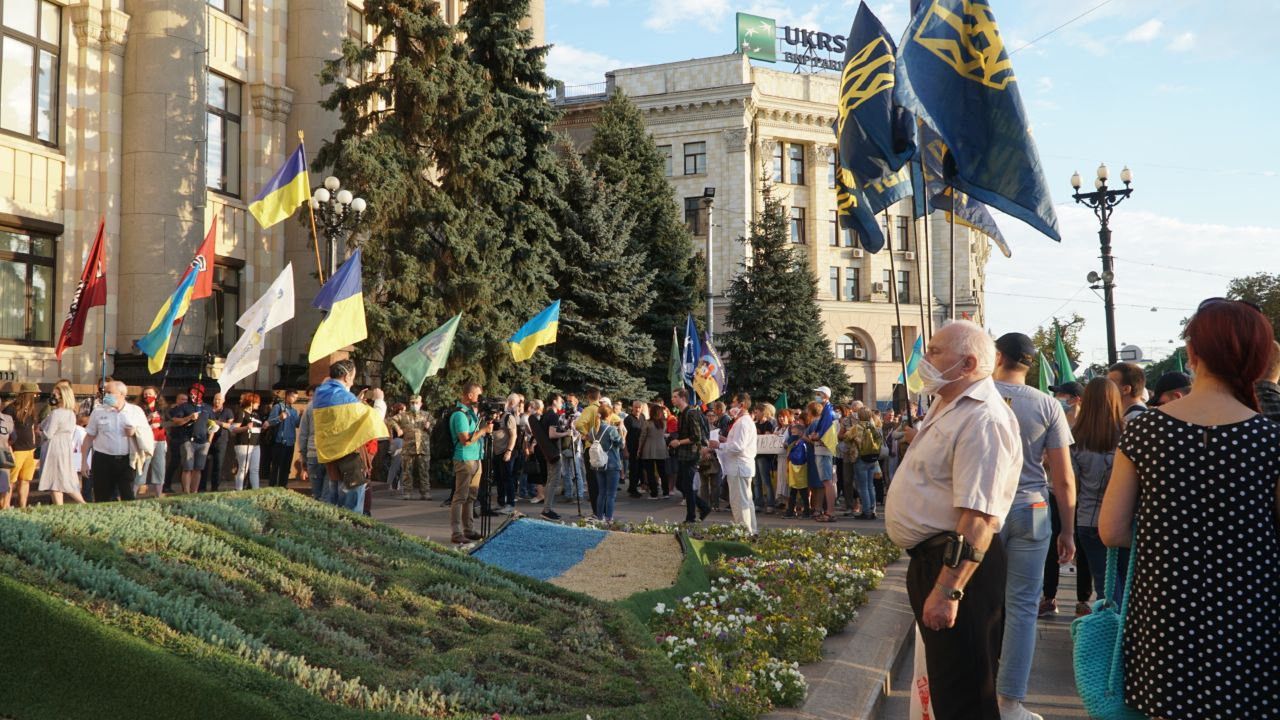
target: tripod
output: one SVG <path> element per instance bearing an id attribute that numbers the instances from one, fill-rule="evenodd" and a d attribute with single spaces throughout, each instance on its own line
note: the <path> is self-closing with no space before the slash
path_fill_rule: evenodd
<path id="1" fill-rule="evenodd" d="M 494 484 L 492 479 L 494 466 L 493 445 L 490 436 L 486 436 L 481 440 L 484 444 L 484 458 L 482 472 L 482 478 L 479 492 L 480 498 L 480 534 L 487 538 L 491 529 L 491 518 L 494 514 L 491 508 L 490 500 L 492 489 Z"/>

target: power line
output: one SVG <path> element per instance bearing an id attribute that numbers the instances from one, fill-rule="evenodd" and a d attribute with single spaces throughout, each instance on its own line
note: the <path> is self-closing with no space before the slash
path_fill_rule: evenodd
<path id="1" fill-rule="evenodd" d="M 1020 51 L 1028 47 L 1071 24 L 1092 13 L 1111 2 L 1113 0 L 1104 0 L 1104 1 L 1067 21 L 1035 38 L 1009 53 L 1009 55 L 1015 54 Z"/>
<path id="2" fill-rule="evenodd" d="M 986 290 L 985 294 L 1023 298 L 1056 301 L 1061 301 L 1065 305 L 1072 302 L 1082 302 L 1092 304 L 1103 304 L 1101 300 L 1097 301 L 1078 300 L 1073 297 L 1065 298 L 1048 296 L 1002 292 L 990 290 Z M 1125 307 L 1145 309 L 1155 308 L 1159 310 L 1184 311 L 1193 311 L 1195 308 L 1185 307 L 1162 306 L 1146 304 L 1116 303 L 1117 307 Z M 1062 310 L 1061 307 L 1054 311 Z"/>
<path id="3" fill-rule="evenodd" d="M 1190 273 L 1202 275 L 1219 277 L 1229 279 L 1234 279 L 1234 276 L 1213 272 L 1181 267 L 1165 265 L 1154 263 L 1130 260 L 1113 255 L 1113 259 L 1132 264 Z"/>

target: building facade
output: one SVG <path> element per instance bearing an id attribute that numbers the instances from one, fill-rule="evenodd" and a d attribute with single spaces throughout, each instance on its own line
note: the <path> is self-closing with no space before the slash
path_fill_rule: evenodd
<path id="1" fill-rule="evenodd" d="M 910 352 L 917 336 L 949 317 L 951 234 L 943 212 L 922 220 L 913 220 L 910 200 L 895 204 L 881 220 L 895 252 L 865 253 L 854 233 L 838 227 L 835 191 L 836 145 L 832 127 L 835 120 L 840 78 L 830 74 L 795 74 L 754 66 L 743 55 L 731 54 L 608 72 L 603 93 L 573 97 L 558 93 L 556 102 L 565 114 L 558 127 L 582 150 L 590 143 L 601 106 L 615 89 L 626 93 L 642 111 L 645 124 L 667 161 L 666 170 L 699 252 L 710 250 L 712 295 L 719 328 L 725 311 L 725 288 L 747 259 L 750 221 L 761 208 L 765 182 L 771 184 L 789 212 L 791 241 L 803 250 L 818 281 L 818 297 L 825 331 L 860 400 L 888 401 L 901 371 L 900 351 Z M 984 316 L 984 270 L 992 244 L 982 233 L 955 226 L 955 311 L 981 323 Z M 706 188 L 715 188 L 710 227 L 703 199 Z M 899 339 L 892 295 L 898 295 L 904 337 Z"/>
<path id="2" fill-rule="evenodd" d="M 61 377 L 89 384 L 101 374 L 105 347 L 106 372 L 136 384 L 156 382 L 131 344 L 142 337 L 216 218 L 215 297 L 194 303 L 170 351 L 170 384 L 196 376 L 217 377 L 221 359 L 237 339 L 236 319 L 292 261 L 298 298 L 294 321 L 267 336 L 258 374 L 240 384 L 263 389 L 305 375 L 307 346 L 319 315 L 309 306 L 318 290 L 310 232 L 291 220 L 263 230 L 247 212 L 248 204 L 304 134 L 311 158 L 338 127 L 337 116 L 319 106 L 331 91 L 316 79 L 325 61 L 337 58 L 344 38 L 371 39 L 360 0 L 4 0 L 0 5 L 0 387 L 16 381 L 52 382 Z M 101 218 L 107 235 L 108 305 L 91 311 L 82 346 L 67 350 L 59 364 L 53 349 Z M 543 40 L 543 2 L 534 0 L 529 21 L 538 44 Z M 463 0 L 446 0 L 441 7 L 447 21 L 457 21 Z"/>

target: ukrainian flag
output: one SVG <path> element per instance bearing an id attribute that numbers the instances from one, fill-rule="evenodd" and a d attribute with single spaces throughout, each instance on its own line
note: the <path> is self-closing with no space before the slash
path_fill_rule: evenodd
<path id="1" fill-rule="evenodd" d="M 304 147 L 301 143 L 284 164 L 259 192 L 253 201 L 249 206 L 249 210 L 257 220 L 260 226 L 266 228 L 290 217 L 299 205 L 310 200 L 310 186 Z"/>
<path id="2" fill-rule="evenodd" d="M 321 463 L 333 462 L 355 452 L 371 440 L 390 437 L 386 426 L 371 406 L 362 403 L 345 387 L 335 380 L 329 379 L 319 386 L 312 401 L 317 456 Z"/>
<path id="3" fill-rule="evenodd" d="M 822 412 L 818 420 L 809 428 L 809 432 L 816 433 L 823 444 L 833 455 L 837 453 L 838 434 L 836 418 L 830 402 L 824 404 Z"/>
<path id="4" fill-rule="evenodd" d="M 509 340 L 515 362 L 521 362 L 530 358 L 534 353 L 537 347 L 555 342 L 557 337 L 560 306 L 561 301 L 557 300 L 525 324 Z"/>
<path id="5" fill-rule="evenodd" d="M 328 313 L 314 334 L 309 353 L 309 362 L 313 363 L 343 348 L 361 341 L 367 337 L 362 292 L 362 265 L 360 248 L 354 253 L 323 286 L 313 302 L 313 306 Z"/>
<path id="6" fill-rule="evenodd" d="M 174 324 L 183 318 L 189 308 L 191 299 L 199 272 L 193 268 L 188 271 L 173 294 L 167 298 L 153 321 L 147 334 L 135 343 L 136 347 L 148 357 L 148 371 L 154 375 L 163 367 L 167 358 L 167 351 Z"/>
<path id="7" fill-rule="evenodd" d="M 920 393 L 923 389 L 923 382 L 918 373 L 918 368 L 924 353 L 924 345 L 923 336 L 917 336 L 916 340 L 913 347 L 913 351 L 906 365 L 906 373 L 905 384 L 909 392 Z M 901 373 L 897 382 L 901 384 L 905 383 Z"/>

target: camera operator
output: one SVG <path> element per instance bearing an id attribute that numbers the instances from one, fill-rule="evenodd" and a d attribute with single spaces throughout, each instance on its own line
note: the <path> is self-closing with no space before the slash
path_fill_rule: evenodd
<path id="1" fill-rule="evenodd" d="M 454 439 L 453 468 L 455 485 L 451 503 L 451 539 L 453 543 L 460 544 L 481 539 L 481 535 L 473 529 L 473 510 L 478 494 L 481 481 L 484 439 L 492 430 L 491 422 L 482 423 L 477 412 L 482 389 L 478 383 L 470 382 L 464 385 L 455 411 L 450 418 L 450 433 Z"/>

